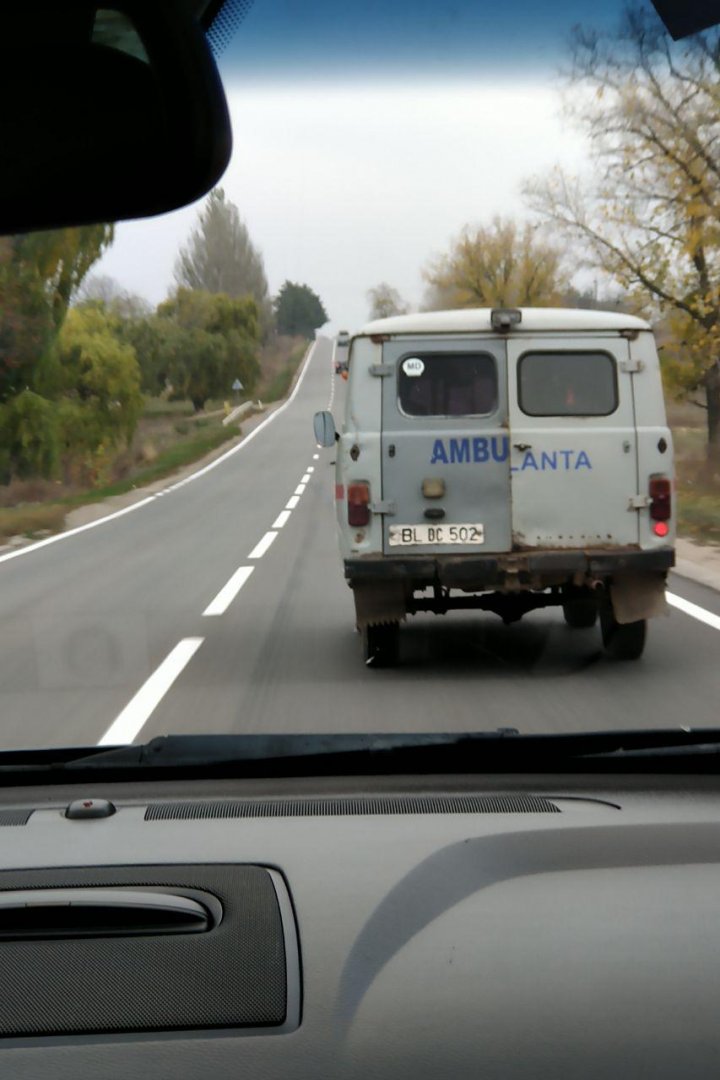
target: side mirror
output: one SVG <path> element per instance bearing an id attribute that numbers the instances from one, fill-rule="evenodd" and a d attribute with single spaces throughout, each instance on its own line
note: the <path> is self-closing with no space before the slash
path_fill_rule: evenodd
<path id="1" fill-rule="evenodd" d="M 338 437 L 333 417 L 329 411 L 321 411 L 314 414 L 313 424 L 316 443 L 323 447 L 330 447 L 334 445 Z"/>

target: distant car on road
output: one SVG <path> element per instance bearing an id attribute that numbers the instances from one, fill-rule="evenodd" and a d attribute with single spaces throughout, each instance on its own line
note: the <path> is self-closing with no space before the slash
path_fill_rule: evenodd
<path id="1" fill-rule="evenodd" d="M 349 331 L 341 330 L 336 337 L 335 346 L 335 374 L 340 375 L 348 371 L 349 363 L 348 349 L 350 341 Z"/>

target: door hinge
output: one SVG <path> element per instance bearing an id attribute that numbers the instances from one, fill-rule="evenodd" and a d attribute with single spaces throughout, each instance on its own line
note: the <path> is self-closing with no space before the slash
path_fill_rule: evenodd
<path id="1" fill-rule="evenodd" d="M 387 363 L 370 364 L 369 371 L 372 376 L 381 377 L 379 378 L 391 376 L 394 374 L 395 368 L 393 364 Z"/>
<path id="2" fill-rule="evenodd" d="M 391 500 L 380 500 L 370 503 L 370 511 L 377 514 L 396 515 L 396 503 Z"/>
<path id="3" fill-rule="evenodd" d="M 639 494 L 630 497 L 628 506 L 628 510 L 638 510 L 646 508 L 650 505 L 652 500 L 649 495 L 643 495 Z"/>
<path id="4" fill-rule="evenodd" d="M 621 361 L 619 365 L 620 369 L 623 373 L 638 373 L 643 371 L 645 367 L 644 362 L 633 357 L 632 359 Z"/>

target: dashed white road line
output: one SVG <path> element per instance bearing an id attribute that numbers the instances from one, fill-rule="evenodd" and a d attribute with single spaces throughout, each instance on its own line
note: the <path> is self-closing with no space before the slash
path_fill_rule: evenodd
<path id="1" fill-rule="evenodd" d="M 230 604 L 254 571 L 254 566 L 242 566 L 235 572 L 204 611 L 202 616 L 218 616 L 224 614 Z"/>
<path id="2" fill-rule="evenodd" d="M 268 531 L 265 534 L 249 554 L 248 558 L 253 559 L 257 559 L 262 558 L 277 537 L 278 533 L 274 531 Z"/>
<path id="3" fill-rule="evenodd" d="M 312 474 L 314 472 L 314 468 L 313 466 L 309 466 L 306 471 L 307 471 L 308 474 Z"/>
<path id="4" fill-rule="evenodd" d="M 667 602 L 672 606 L 686 614 L 717 630 L 720 630 L 720 616 L 717 615 L 675 594 L 667 592 L 666 595 Z"/>
<path id="5" fill-rule="evenodd" d="M 98 742 L 99 746 L 130 744 L 134 740 L 152 713 L 203 642 L 204 637 L 189 637 L 181 640 L 151 675 L 119 714 Z M 289 405 L 296 395 L 308 369 L 314 346 L 308 352 L 303 369 L 292 393 L 286 402 L 257 427 L 240 443 L 222 456 L 183 480 L 135 504 L 93 522 L 0 557 L 1 562 L 85 531 L 137 509 L 205 474 L 238 451 Z M 249 554 L 248 559 L 261 559 L 277 537 L 278 532 L 288 521 L 314 471 L 314 466 L 309 466 L 285 508 L 278 516 L 271 530 L 266 533 Z M 203 611 L 203 616 L 219 616 L 225 612 L 254 571 L 254 566 L 240 566 Z M 312 460 L 319 460 L 319 454 L 315 453 Z"/>
<path id="6" fill-rule="evenodd" d="M 203 642 L 203 637 L 191 637 L 180 641 L 151 675 L 119 714 L 96 745 L 119 745 L 131 743 L 135 738 L 159 703 Z"/>

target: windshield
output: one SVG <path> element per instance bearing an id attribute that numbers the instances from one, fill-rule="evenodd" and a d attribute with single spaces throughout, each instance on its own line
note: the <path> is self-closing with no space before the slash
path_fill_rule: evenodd
<path id="1" fill-rule="evenodd" d="M 219 186 L 196 204 L 157 219 L 0 238 L 0 749 L 125 744 L 161 735 L 490 731 L 503 728 L 541 735 L 717 725 L 720 616 L 720 161 L 717 151 L 720 36 L 715 28 L 674 44 L 649 3 L 589 2 L 345 5 L 254 0 L 218 56 L 234 129 L 234 156 Z"/>

